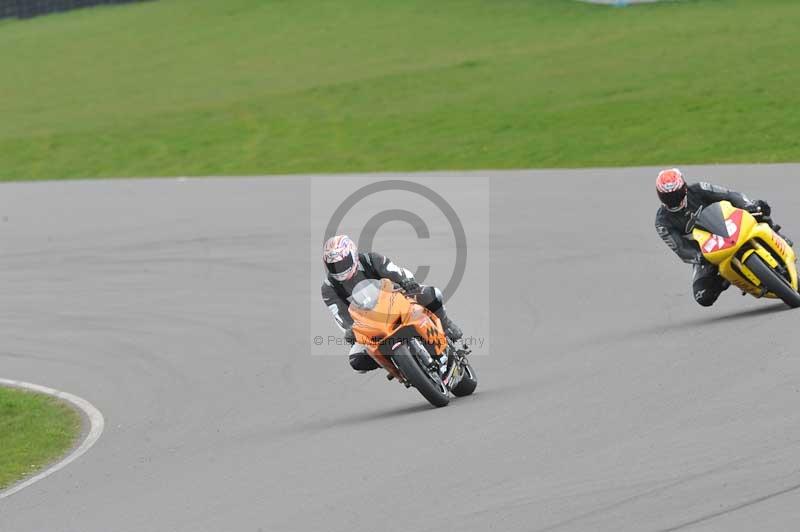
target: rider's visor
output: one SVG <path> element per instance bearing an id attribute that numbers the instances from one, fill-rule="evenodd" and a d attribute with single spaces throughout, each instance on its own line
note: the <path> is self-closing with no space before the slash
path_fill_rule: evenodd
<path id="1" fill-rule="evenodd" d="M 326 262 L 326 266 L 328 270 L 331 274 L 339 274 L 344 273 L 350 270 L 353 267 L 354 261 L 351 253 L 346 256 L 339 261 L 333 262 Z"/>
<path id="2" fill-rule="evenodd" d="M 666 204 L 665 203 L 665 208 L 670 212 L 678 212 L 686 208 L 687 204 L 687 198 L 688 197 L 684 196 L 681 202 L 677 205 L 672 207 Z"/>

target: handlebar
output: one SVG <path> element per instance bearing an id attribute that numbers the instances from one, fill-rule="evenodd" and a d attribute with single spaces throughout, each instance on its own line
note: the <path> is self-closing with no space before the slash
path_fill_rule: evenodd
<path id="1" fill-rule="evenodd" d="M 770 215 L 768 215 L 762 211 L 756 211 L 758 212 L 751 213 L 756 219 L 756 220 L 761 222 L 766 223 L 771 226 L 773 226 L 773 221 Z"/>

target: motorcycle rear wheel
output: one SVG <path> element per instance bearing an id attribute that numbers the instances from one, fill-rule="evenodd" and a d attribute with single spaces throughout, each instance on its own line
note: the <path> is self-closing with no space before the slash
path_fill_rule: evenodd
<path id="1" fill-rule="evenodd" d="M 410 351 L 407 346 L 403 345 L 396 349 L 392 355 L 392 359 L 400 371 L 409 383 L 413 386 L 435 407 L 442 407 L 449 404 L 449 393 L 445 385 L 441 382 L 441 378 L 437 373 L 433 376 Z"/>
<path id="2" fill-rule="evenodd" d="M 781 276 L 771 268 L 757 255 L 754 252 L 744 263 L 747 268 L 752 272 L 762 281 L 763 285 L 768 291 L 773 293 L 780 297 L 786 304 L 792 308 L 796 308 L 800 307 L 800 293 L 794 290 L 790 284 Z"/>

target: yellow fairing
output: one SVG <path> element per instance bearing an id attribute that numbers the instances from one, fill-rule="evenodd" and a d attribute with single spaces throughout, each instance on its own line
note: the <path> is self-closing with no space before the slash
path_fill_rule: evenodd
<path id="1" fill-rule="evenodd" d="M 756 219 L 748 212 L 734 208 L 728 201 L 721 202 L 723 214 L 726 220 L 730 220 L 739 210 L 741 213 L 741 220 L 737 239 L 734 245 L 713 251 L 709 252 L 707 244 L 710 240 L 720 239 L 720 237 L 698 228 L 694 229 L 693 234 L 694 238 L 698 243 L 706 259 L 713 264 L 721 265 L 727 261 L 737 253 L 743 244 L 750 240 L 750 236 L 755 227 L 758 225 Z"/>
<path id="2" fill-rule="evenodd" d="M 793 289 L 798 290 L 798 280 L 796 266 L 796 255 L 793 249 L 765 223 L 760 223 L 748 212 L 735 208 L 728 202 L 720 202 L 724 216 L 729 225 L 729 230 L 738 226 L 738 233 L 726 238 L 715 235 L 698 228 L 693 229 L 693 237 L 697 242 L 704 257 L 710 262 L 719 266 L 721 275 L 741 290 L 757 297 L 777 298 L 775 294 L 762 292 L 761 283 L 756 276 L 745 267 L 744 263 L 751 254 L 756 253 L 772 268 L 776 268 L 780 265 L 775 256 L 780 257 L 787 268 Z M 748 249 L 743 253 L 739 253 L 743 248 Z"/>

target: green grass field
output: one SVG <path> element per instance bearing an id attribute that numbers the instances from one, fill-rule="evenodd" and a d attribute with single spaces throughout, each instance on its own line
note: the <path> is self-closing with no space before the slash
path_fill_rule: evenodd
<path id="1" fill-rule="evenodd" d="M 616 8 L 559 0 L 160 0 L 148 3 L 90 9 L 24 21 L 0 21 L 0 180 L 123 176 L 214 175 L 481 168 L 559 167 L 722 162 L 800 161 L 800 3 L 796 0 L 694 0 Z"/>
<path id="2" fill-rule="evenodd" d="M 79 415 L 66 405 L 50 397 L 0 386 L 0 490 L 30 475 L 64 454 L 71 448 L 80 432 L 81 422 Z"/>

